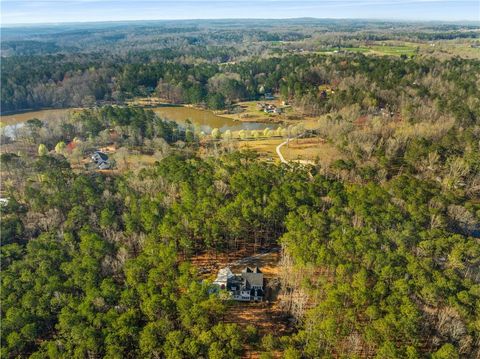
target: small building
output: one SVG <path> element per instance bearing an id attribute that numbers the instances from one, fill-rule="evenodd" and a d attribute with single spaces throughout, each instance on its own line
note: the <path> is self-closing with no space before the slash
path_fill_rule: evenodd
<path id="1" fill-rule="evenodd" d="M 109 169 L 111 166 L 108 155 L 100 151 L 95 151 L 92 155 L 91 157 L 92 161 L 96 164 L 98 169 L 104 170 L 105 169 Z"/>
<path id="2" fill-rule="evenodd" d="M 284 110 L 280 108 L 273 104 L 267 103 L 258 103 L 257 106 L 260 109 L 264 112 L 268 114 L 281 114 L 283 111 Z"/>
<path id="3" fill-rule="evenodd" d="M 221 290 L 225 290 L 229 294 L 230 298 L 239 301 L 262 301 L 264 296 L 264 290 L 263 286 L 264 282 L 263 274 L 258 267 L 251 268 L 247 267 L 243 269 L 241 273 L 237 274 L 232 273 L 230 268 L 226 267 L 221 269 L 218 274 L 216 280 L 212 283 Z"/>

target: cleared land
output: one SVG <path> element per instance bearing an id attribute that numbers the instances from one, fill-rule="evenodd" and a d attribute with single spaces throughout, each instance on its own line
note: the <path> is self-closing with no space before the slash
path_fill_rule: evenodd
<path id="1" fill-rule="evenodd" d="M 282 154 L 287 161 L 293 161 L 297 160 L 302 161 L 314 161 L 318 159 L 320 162 L 327 165 L 341 157 L 340 152 L 331 144 L 326 142 L 320 138 L 300 138 L 289 141 L 288 145 L 282 146 L 281 151 Z M 257 152 L 266 157 L 270 157 L 277 160 L 276 147 L 284 141 L 284 139 L 263 139 L 265 140 L 239 142 L 238 146 L 241 149 L 249 149 Z"/>
<path id="2" fill-rule="evenodd" d="M 282 309 L 279 300 L 279 267 L 280 253 L 279 248 L 275 247 L 271 248 L 263 248 L 254 253 L 253 246 L 249 246 L 232 252 L 218 254 L 211 252 L 207 252 L 193 257 L 191 260 L 192 265 L 197 268 L 202 277 L 211 281 L 214 280 L 219 269 L 228 266 L 235 272 L 239 272 L 246 266 L 257 266 L 261 268 L 265 278 L 265 301 L 259 303 L 249 302 L 231 302 L 229 307 L 222 320 L 228 323 L 235 323 L 243 327 L 254 326 L 261 336 L 268 334 L 278 337 L 286 334 L 293 330 L 293 326 L 290 325 L 289 318 Z M 246 343 L 245 346 L 245 352 L 243 358 L 259 358 L 260 354 L 259 349 Z"/>
<path id="3" fill-rule="evenodd" d="M 295 113 L 291 107 L 285 106 L 281 103 L 283 102 L 275 98 L 275 100 L 264 100 L 252 101 L 238 102 L 237 107 L 241 109 L 241 112 L 235 113 L 218 113 L 218 115 L 224 117 L 233 119 L 238 121 L 249 122 L 278 122 L 286 120 L 288 115 Z M 279 108 L 283 108 L 284 114 L 270 114 L 266 113 L 258 107 L 258 103 L 264 103 L 274 105 Z"/>

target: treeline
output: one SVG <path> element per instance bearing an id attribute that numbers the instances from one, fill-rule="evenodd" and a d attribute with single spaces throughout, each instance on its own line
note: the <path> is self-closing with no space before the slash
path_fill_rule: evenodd
<path id="1" fill-rule="evenodd" d="M 238 101 L 258 99 L 266 93 L 279 93 L 282 99 L 291 101 L 298 108 L 309 115 L 316 115 L 343 110 L 352 114 L 350 121 L 361 115 L 374 114 L 383 109 L 398 115 L 409 111 L 429 108 L 416 121 L 437 121 L 435 113 L 453 117 L 460 124 L 468 125 L 478 121 L 480 108 L 478 101 L 480 95 L 474 74 L 480 73 L 480 61 L 456 59 L 441 62 L 432 58 L 402 58 L 365 56 L 360 54 L 334 56 L 312 55 L 291 55 L 280 58 L 258 59 L 226 64 L 190 64 L 173 61 L 159 61 L 136 63 L 103 64 L 86 59 L 85 64 L 80 67 L 71 62 L 66 62 L 64 67 L 51 66 L 57 70 L 51 74 L 49 63 L 37 67 L 35 61 L 16 66 L 13 58 L 1 63 L 6 72 L 2 79 L 2 109 L 6 111 L 24 108 L 48 106 L 62 107 L 69 106 L 91 106 L 99 101 L 109 101 L 120 102 L 129 97 L 155 95 L 173 103 L 186 103 L 201 104 L 213 109 L 223 109 Z M 34 68 L 37 75 L 28 76 Z M 59 59 L 51 58 L 52 65 Z"/>
<path id="2" fill-rule="evenodd" d="M 72 111 L 65 118 L 48 121 L 43 121 L 36 119 L 27 120 L 24 126 L 15 130 L 14 135 L 16 140 L 28 146 L 43 144 L 52 149 L 60 141 L 66 144 L 73 142 L 79 143 L 87 141 L 100 146 L 114 144 L 119 146 L 140 147 L 146 146 L 147 142 L 160 141 L 170 144 L 178 141 L 193 142 L 199 134 L 195 134 L 192 126 L 188 124 L 180 127 L 176 122 L 163 119 L 158 116 L 151 110 L 135 107 L 106 106 L 90 110 Z"/>

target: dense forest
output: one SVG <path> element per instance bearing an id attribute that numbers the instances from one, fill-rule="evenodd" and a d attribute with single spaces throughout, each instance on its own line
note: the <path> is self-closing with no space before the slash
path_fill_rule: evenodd
<path id="1" fill-rule="evenodd" d="M 282 27 L 269 21 L 199 21 L 65 26 L 61 28 L 5 29 L 2 45 L 2 111 L 49 107 L 85 107 L 52 122 L 31 118 L 7 141 L 2 137 L 1 160 L 1 356 L 7 358 L 242 358 L 247 345 L 259 352 L 260 358 L 390 358 L 467 359 L 480 357 L 480 58 L 444 57 L 419 52 L 406 56 L 376 56 L 343 50 L 358 45 L 355 41 L 427 41 L 455 39 L 476 41 L 478 27 L 466 25 L 411 24 L 380 22 L 288 20 Z M 188 121 L 181 125 L 155 114 L 151 109 L 125 105 L 126 98 L 154 96 L 175 104 L 194 104 L 218 110 L 233 107 L 239 101 L 259 99 L 271 92 L 306 116 L 316 117 L 313 133 L 341 153 L 340 160 L 280 163 L 253 152 L 236 150 L 226 132 L 205 134 Z M 279 278 L 282 304 L 291 330 L 288 334 L 262 333 L 255 326 L 230 323 L 227 312 L 235 304 L 219 298 L 193 261 L 196 256 L 275 247 L 281 250 Z M 93 150 L 113 145 L 119 168 L 101 172 L 83 165 Z M 129 169 L 126 158 L 133 153 L 153 158 L 149 165 Z M 302 127 L 302 117 L 295 116 L 284 128 Z"/>
<path id="2" fill-rule="evenodd" d="M 231 358 L 240 354 L 242 341 L 256 333 L 221 324 L 222 303 L 208 294 L 208 286 L 197 281 L 191 267 L 179 260 L 206 248 L 221 251 L 243 245 L 249 240 L 262 244 L 280 241 L 293 266 L 291 270 L 312 273 L 303 284 L 286 281 L 286 290 L 307 292 L 315 303 L 303 313 L 301 329 L 294 337 L 280 338 L 288 357 L 327 357 L 332 354 L 352 355 L 362 348 L 376 354 L 378 358 L 419 357 L 426 351 L 439 359 L 478 354 L 478 285 L 480 249 L 477 239 L 471 238 L 462 220 L 479 215 L 479 205 L 454 189 L 447 190 L 430 180 L 421 180 L 409 173 L 403 173 L 384 183 L 347 184 L 331 176 L 320 175 L 316 169 L 289 168 L 257 162 L 252 154 L 230 154 L 215 160 L 173 155 L 134 176 L 112 178 L 96 174 L 74 174 L 64 160 L 46 155 L 26 164 L 14 156 L 1 158 L 13 177 L 30 179 L 9 189 L 11 201 L 2 211 L 2 248 L 3 258 L 2 299 L 4 355 L 13 356 L 29 353 L 36 357 L 91 356 L 114 357 L 192 357 Z M 477 147 L 474 162 L 478 168 L 480 154 Z"/>
<path id="3" fill-rule="evenodd" d="M 457 58 L 445 63 L 425 50 L 414 61 L 407 56 L 400 58 L 373 58 L 349 51 L 343 56 L 323 56 L 322 51 L 347 50 L 364 43 L 408 40 L 418 51 L 422 41 L 466 38 L 473 41 L 479 36 L 478 27 L 453 25 L 435 26 L 395 24 L 393 32 L 391 23 L 353 21 L 341 22 L 292 20 L 280 28 L 275 22 L 187 22 L 163 22 L 148 26 L 136 23 L 115 27 L 87 26 L 72 29 L 68 26 L 20 30 L 13 28 L 4 29 L 2 45 L 2 84 L 1 104 L 2 112 L 49 107 L 88 107 L 106 102 L 121 103 L 130 97 L 154 95 L 173 103 L 201 104 L 213 109 L 222 109 L 239 100 L 257 99 L 266 93 L 279 92 L 283 98 L 294 100 L 305 107 L 306 111 L 317 114 L 340 108 L 349 103 L 359 103 L 365 108 L 390 104 L 398 108 L 401 97 L 391 89 L 401 88 L 406 95 L 413 92 L 433 100 L 448 94 L 445 102 L 458 102 L 458 98 L 463 97 L 463 103 L 469 104 L 466 98 L 474 97 L 475 81 L 468 73 L 478 71 L 478 53 L 475 60 L 458 62 Z M 318 102 L 318 88 L 321 84 L 342 90 L 323 103 Z M 433 79 L 447 77 L 459 87 L 450 91 L 434 87 Z M 444 71 L 453 67 L 455 72 Z"/>

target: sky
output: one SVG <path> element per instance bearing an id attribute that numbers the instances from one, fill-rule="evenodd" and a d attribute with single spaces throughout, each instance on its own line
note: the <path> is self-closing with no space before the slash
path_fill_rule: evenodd
<path id="1" fill-rule="evenodd" d="M 303 17 L 326 18 L 354 18 L 400 20 L 480 21 L 480 0 L 296 0 L 226 0 L 222 1 L 200 0 L 77 0 L 0 0 L 1 19 L 2 25 L 32 23 L 88 22 L 105 21 L 138 20 L 243 18 L 294 18 Z"/>

